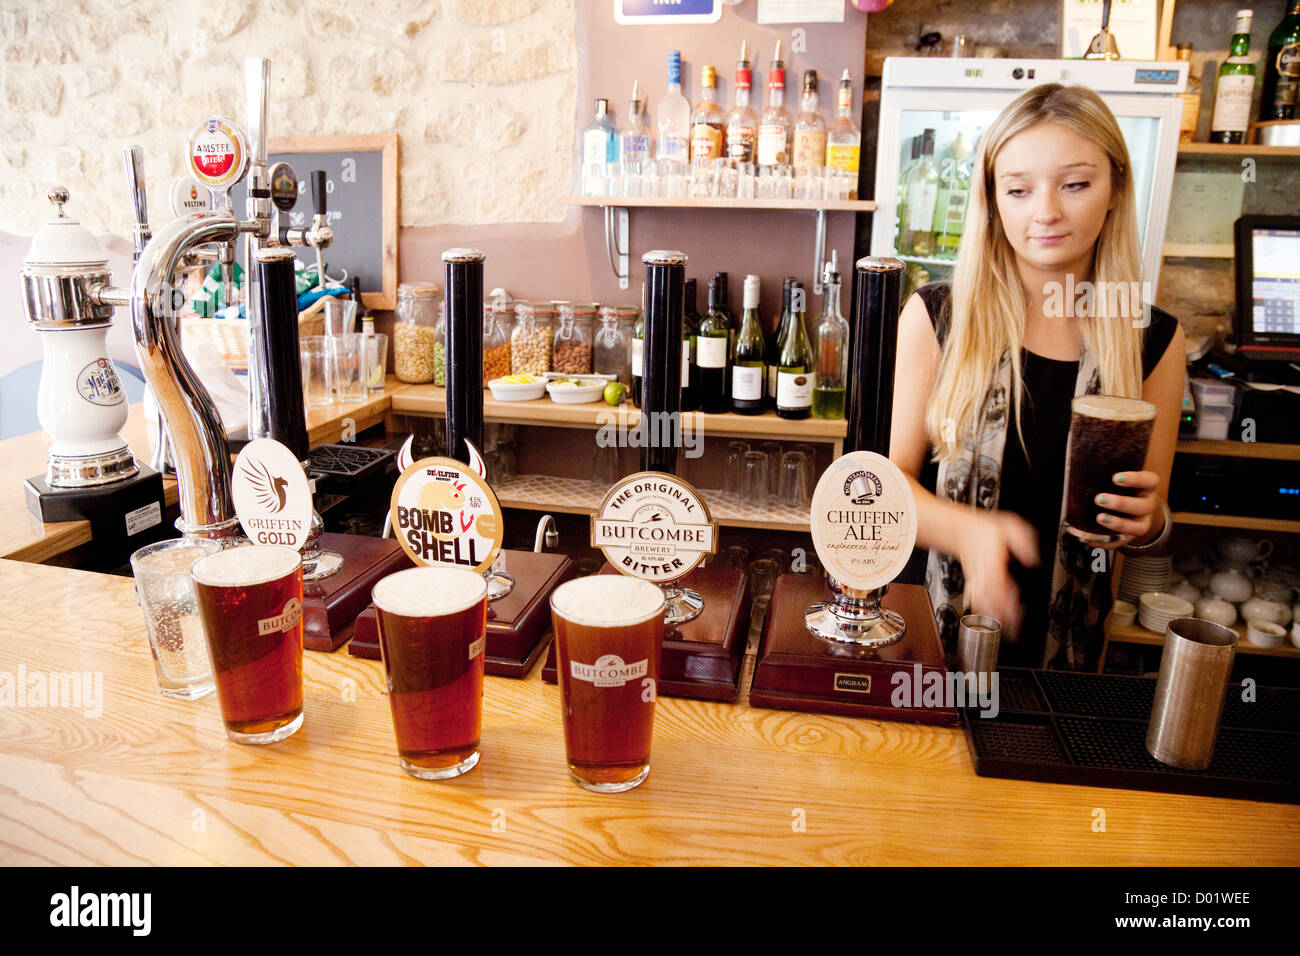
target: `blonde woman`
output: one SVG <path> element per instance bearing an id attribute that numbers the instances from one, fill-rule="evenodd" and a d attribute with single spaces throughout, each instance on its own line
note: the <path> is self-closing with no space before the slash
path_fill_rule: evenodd
<path id="1" fill-rule="evenodd" d="M 909 298 L 900 317 L 890 456 L 911 478 L 918 504 L 918 548 L 929 548 L 926 581 L 946 645 L 951 649 L 961 613 L 984 613 L 1003 621 L 1003 664 L 1092 669 L 1101 649 L 1101 625 L 1110 606 L 1111 548 L 1156 548 L 1168 537 L 1167 491 L 1181 405 L 1185 364 L 1183 336 L 1177 320 L 1142 300 L 1134 189 L 1127 150 L 1116 120 L 1099 96 L 1084 88 L 1050 84 L 1030 89 L 1001 112 L 979 145 L 965 229 L 951 285 L 928 285 Z M 1063 532 L 1064 476 L 1072 397 L 1088 392 L 1143 398 L 1158 408 L 1144 470 L 1114 475 L 1124 493 L 1097 496 L 1098 521 L 1122 537 L 1104 551 Z"/>

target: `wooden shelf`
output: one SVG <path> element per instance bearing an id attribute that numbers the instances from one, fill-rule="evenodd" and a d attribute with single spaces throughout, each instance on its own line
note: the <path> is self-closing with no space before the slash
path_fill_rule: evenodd
<path id="1" fill-rule="evenodd" d="M 1208 143 L 1179 143 L 1178 148 L 1178 158 L 1193 157 L 1232 157 L 1241 158 L 1250 157 L 1266 161 L 1283 161 L 1300 159 L 1300 146 L 1268 146 L 1244 144 L 1239 145 Z"/>
<path id="2" fill-rule="evenodd" d="M 551 427 L 599 429 L 606 426 L 632 429 L 640 419 L 640 410 L 628 405 L 613 407 L 599 401 L 580 405 L 558 404 L 547 398 L 526 401 L 504 402 L 495 399 L 489 390 L 484 391 L 484 419 L 489 422 Z M 846 435 L 846 420 L 805 419 L 788 421 L 770 412 L 752 416 L 687 412 L 682 414 L 683 428 L 696 428 L 706 437 L 733 437 L 760 436 L 774 440 L 802 440 L 839 443 Z M 430 385 L 412 385 L 392 396 L 392 412 L 419 415 L 445 415 L 445 389 Z"/>
<path id="3" fill-rule="evenodd" d="M 1156 646 L 1164 646 L 1165 635 L 1150 631 L 1136 624 L 1126 626 L 1114 625 L 1108 620 L 1106 624 L 1110 642 Z M 1239 623 L 1232 628 L 1238 633 L 1237 653 L 1300 659 L 1300 650 L 1287 643 L 1277 648 L 1266 648 L 1257 646 L 1246 640 L 1245 626 Z"/>
<path id="4" fill-rule="evenodd" d="M 1162 256 L 1167 257 L 1200 258 L 1235 258 L 1235 246 L 1231 243 L 1218 244 L 1180 243 L 1165 243 L 1162 249 Z"/>
<path id="5" fill-rule="evenodd" d="M 871 212 L 876 209 L 876 202 L 867 200 L 805 200 L 787 199 L 771 200 L 704 197 L 684 198 L 656 197 L 623 197 L 569 196 L 564 200 L 568 205 L 602 207 L 759 210 L 789 210 Z"/>
<path id="6" fill-rule="evenodd" d="M 1178 441 L 1176 451 L 1180 454 L 1212 455 L 1228 457 L 1255 458 L 1259 459 L 1300 461 L 1300 444 L 1245 442 L 1233 440 L 1210 440 L 1184 439 Z"/>
<path id="7" fill-rule="evenodd" d="M 516 475 L 494 481 L 493 486 L 501 506 L 508 508 L 576 514 L 591 514 L 599 505 L 609 488 L 595 481 L 542 475 Z M 769 505 L 756 507 L 722 491 L 700 489 L 713 520 L 725 526 L 782 531 L 809 532 L 808 510 Z"/>
<path id="8" fill-rule="evenodd" d="M 1174 512 L 1171 517 L 1176 524 L 1279 532 L 1300 534 L 1300 521 L 1282 519 L 1185 512 Z"/>

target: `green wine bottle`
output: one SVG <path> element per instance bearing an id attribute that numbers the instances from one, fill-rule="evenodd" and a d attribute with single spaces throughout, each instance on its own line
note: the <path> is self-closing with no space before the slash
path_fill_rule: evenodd
<path id="1" fill-rule="evenodd" d="M 1248 57 L 1251 25 L 1253 14 L 1251 10 L 1238 10 L 1230 48 L 1230 55 L 1220 66 L 1216 83 L 1214 107 L 1211 123 L 1210 143 L 1244 144 L 1249 122 L 1255 79 L 1255 65 Z"/>
<path id="2" fill-rule="evenodd" d="M 759 276 L 747 275 L 744 281 L 742 322 L 736 341 L 732 371 L 731 407 L 733 411 L 742 414 L 758 414 L 762 412 L 765 373 L 764 340 L 758 312 L 759 296 Z"/>
<path id="3" fill-rule="evenodd" d="M 815 387 L 815 358 L 806 330 L 805 290 L 801 282 L 794 282 L 791 291 L 791 323 L 780 341 L 776 409 L 778 416 L 789 419 L 803 419 L 810 417 L 813 391 Z"/>
<path id="4" fill-rule="evenodd" d="M 700 410 L 709 413 L 722 413 L 729 410 L 729 370 L 731 359 L 730 341 L 732 333 L 730 317 L 719 305 L 719 278 L 716 274 L 710 278 L 708 286 L 708 311 L 700 325 L 696 338 L 696 370 L 698 374 L 693 380 L 693 387 L 697 389 Z"/>

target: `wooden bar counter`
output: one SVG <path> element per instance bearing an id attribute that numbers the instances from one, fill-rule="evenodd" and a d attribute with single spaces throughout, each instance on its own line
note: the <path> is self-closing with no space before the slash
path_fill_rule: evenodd
<path id="1" fill-rule="evenodd" d="M 102 675 L 102 711 L 0 702 L 0 864 L 140 865 L 273 864 L 1006 864 L 1247 865 L 1300 863 L 1300 806 L 980 778 L 974 775 L 961 730 L 766 710 L 748 706 L 659 699 L 650 778 L 629 794 L 599 795 L 583 792 L 567 778 L 557 689 L 534 672 L 525 680 L 486 678 L 481 764 L 466 776 L 441 783 L 408 778 L 398 767 L 381 665 L 342 654 L 305 654 L 305 727 L 289 740 L 264 748 L 227 742 L 214 695 L 194 703 L 165 700 L 158 690 L 131 579 L 0 559 L 0 695 L 19 678 L 76 671 Z"/>

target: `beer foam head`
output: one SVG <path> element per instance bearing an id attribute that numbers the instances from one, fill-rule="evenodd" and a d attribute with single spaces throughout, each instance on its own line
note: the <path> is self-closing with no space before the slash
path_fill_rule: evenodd
<path id="1" fill-rule="evenodd" d="M 1146 421 L 1154 418 L 1157 410 L 1154 404 L 1140 400 L 1107 395 L 1092 394 L 1075 397 L 1072 402 L 1072 411 L 1095 418 L 1117 421 Z"/>
<path id="2" fill-rule="evenodd" d="M 486 581 L 482 575 L 466 568 L 435 565 L 404 570 L 381 579 L 373 588 L 372 599 L 376 605 L 389 613 L 407 617 L 430 617 L 447 615 L 463 611 L 483 599 L 487 588 Z"/>
<path id="3" fill-rule="evenodd" d="M 571 623 L 592 627 L 614 627 L 640 623 L 663 613 L 664 603 L 663 592 L 656 586 L 646 581 L 618 574 L 598 574 L 571 580 L 561 585 L 552 593 L 551 604 L 555 612 Z"/>
<path id="4" fill-rule="evenodd" d="M 204 557 L 194 564 L 192 574 L 198 582 L 211 587 L 227 587 L 250 586 L 273 581 L 290 573 L 301 564 L 301 555 L 296 549 L 278 545 L 249 545 L 229 549 Z"/>

